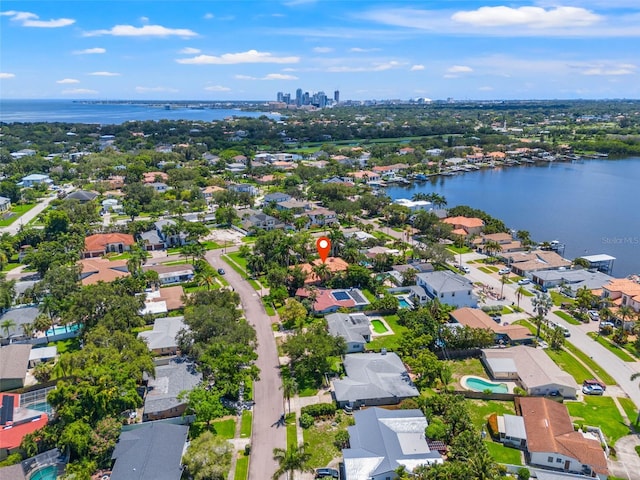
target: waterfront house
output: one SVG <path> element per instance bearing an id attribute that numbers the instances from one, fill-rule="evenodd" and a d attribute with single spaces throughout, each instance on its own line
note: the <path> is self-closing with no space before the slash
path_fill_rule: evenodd
<path id="1" fill-rule="evenodd" d="M 428 211 L 433 209 L 433 205 L 431 202 L 424 200 L 412 200 L 404 198 L 400 198 L 393 201 L 393 203 L 403 206 L 407 208 L 412 212 L 416 212 L 422 210 Z"/>
<path id="2" fill-rule="evenodd" d="M 535 250 L 531 252 L 520 252 L 498 253 L 497 255 L 504 260 L 507 265 L 511 267 L 512 272 L 521 276 L 531 277 L 534 272 L 544 270 L 557 270 L 566 269 L 571 266 L 571 262 L 561 257 L 560 255 L 553 251 Z"/>
<path id="3" fill-rule="evenodd" d="M 591 255 L 578 257 L 588 262 L 588 268 L 596 270 L 606 274 L 610 274 L 613 268 L 613 265 L 616 258 L 612 256 L 605 254 L 599 254 L 595 255 Z"/>
<path id="4" fill-rule="evenodd" d="M 361 313 L 343 314 L 345 313 L 333 313 L 325 317 L 328 325 L 328 330 L 331 335 L 335 337 L 341 336 L 345 340 L 347 347 L 346 353 L 350 353 L 363 352 L 366 344 L 371 340 L 371 333 L 370 320 L 365 314 Z"/>
<path id="5" fill-rule="evenodd" d="M 610 276 L 595 270 L 577 269 L 569 270 L 541 270 L 532 273 L 532 281 L 536 284 L 544 288 L 561 287 L 562 293 L 573 298 L 576 294 L 578 290 L 585 287 L 590 290 L 600 290 L 607 284 L 615 279 Z"/>
<path id="6" fill-rule="evenodd" d="M 494 333 L 496 342 L 500 344 L 525 344 L 532 343 L 534 336 L 526 327 L 518 325 L 501 325 L 499 319 L 496 323 L 487 313 L 479 309 L 464 307 L 455 310 L 450 313 L 451 320 L 458 324 L 471 328 L 491 330 Z"/>
<path id="7" fill-rule="evenodd" d="M 633 309 L 636 313 L 640 312 L 640 284 L 630 279 L 613 279 L 602 287 L 602 297 L 612 300 L 615 306 L 628 306 Z"/>
<path id="8" fill-rule="evenodd" d="M 129 234 L 119 233 L 103 233 L 91 235 L 85 238 L 85 246 L 83 254 L 83 258 L 90 258 L 99 257 L 109 253 L 123 253 L 130 250 L 130 249 L 135 243 L 133 236 Z"/>
<path id="9" fill-rule="evenodd" d="M 0 196 L 0 214 L 8 213 L 11 209 L 11 201 L 10 199 L 6 197 Z"/>
<path id="10" fill-rule="evenodd" d="M 526 433 L 526 441 L 527 457 L 529 465 L 570 473 L 580 474 L 605 480 L 609 474 L 606 457 L 600 442 L 594 435 L 575 430 L 568 412 L 567 407 L 563 404 L 549 399 L 530 397 L 516 397 L 516 411 L 522 416 Z"/>
<path id="11" fill-rule="evenodd" d="M 398 404 L 404 399 L 418 396 L 419 392 L 411 380 L 405 367 L 398 355 L 392 352 L 383 351 L 379 353 L 361 353 L 345 354 L 343 362 L 345 377 L 333 381 L 333 393 L 339 408 L 349 405 L 353 407 L 388 405 Z"/>
<path id="12" fill-rule="evenodd" d="M 418 287 L 422 287 L 427 295 L 428 301 L 437 298 L 439 302 L 459 307 L 477 307 L 477 298 L 473 293 L 473 283 L 463 276 L 448 270 L 416 274 L 416 282 Z M 416 298 L 413 294 L 411 298 Z M 420 303 L 426 303 L 421 300 Z"/>
<path id="13" fill-rule="evenodd" d="M 485 245 L 489 242 L 495 242 L 500 245 L 501 249 L 500 252 L 502 253 L 517 252 L 525 250 L 520 241 L 513 238 L 511 234 L 502 232 L 491 234 L 482 234 L 472 242 L 479 252 L 487 254 L 490 253 L 485 250 Z"/>
<path id="14" fill-rule="evenodd" d="M 484 226 L 484 222 L 482 219 L 470 217 L 460 216 L 455 217 L 448 217 L 442 221 L 453 226 L 454 230 L 462 230 L 468 235 L 476 235 L 481 233 Z"/>
<path id="15" fill-rule="evenodd" d="M 381 180 L 381 176 L 376 172 L 369 170 L 360 170 L 362 171 L 351 172 L 346 174 L 354 178 L 357 182 L 366 183 L 368 184 L 374 182 L 378 182 Z"/>
<path id="16" fill-rule="evenodd" d="M 354 412 L 354 425 L 348 427 L 349 439 L 349 448 L 343 449 L 345 480 L 379 480 L 397 478 L 397 468 L 404 467 L 407 472 L 412 472 L 417 466 L 443 463 L 443 458 L 439 452 L 430 448 L 425 433 L 428 423 L 422 411 L 417 409 L 397 410 L 389 410 L 378 408 L 372 408 Z"/>
<path id="17" fill-rule="evenodd" d="M 109 480 L 180 480 L 183 472 L 181 460 L 187 444 L 188 425 L 180 425 L 162 422 L 149 422 L 133 425 L 122 429 L 119 438 L 112 455 L 112 460 L 115 460 Z"/>
<path id="18" fill-rule="evenodd" d="M 492 379 L 497 380 L 508 380 L 517 382 L 530 396 L 542 396 L 556 393 L 565 398 L 576 398 L 579 387 L 574 378 L 562 370 L 551 360 L 544 350 L 521 345 L 502 349 L 483 349 L 481 359 Z"/>

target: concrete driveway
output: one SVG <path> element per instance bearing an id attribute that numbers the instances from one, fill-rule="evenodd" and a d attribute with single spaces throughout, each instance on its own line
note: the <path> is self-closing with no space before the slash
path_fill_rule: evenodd
<path id="1" fill-rule="evenodd" d="M 222 249 L 207 252 L 205 259 L 216 269 L 222 268 L 226 271 L 225 278 L 241 298 L 241 307 L 247 320 L 256 330 L 258 359 L 256 363 L 260 370 L 260 379 L 254 383 L 254 399 L 251 450 L 248 480 L 263 480 L 270 479 L 279 466 L 273 459 L 273 448 L 286 448 L 286 429 L 275 424 L 284 410 L 284 402 L 279 371 L 279 362 L 270 319 L 266 313 L 258 293 L 240 275 L 221 259 Z"/>
<path id="2" fill-rule="evenodd" d="M 640 458 L 634 448 L 640 444 L 640 436 L 636 434 L 623 437 L 616 442 L 615 446 L 617 461 L 608 460 L 608 465 L 610 474 L 616 477 L 632 480 L 640 480 Z"/>

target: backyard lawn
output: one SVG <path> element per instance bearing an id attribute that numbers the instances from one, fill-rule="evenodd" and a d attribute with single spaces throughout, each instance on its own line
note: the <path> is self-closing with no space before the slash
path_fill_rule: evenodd
<path id="1" fill-rule="evenodd" d="M 500 443 L 491 441 L 485 441 L 485 444 L 489 452 L 496 462 L 505 464 L 518 465 L 522 465 L 522 456 L 520 451 L 514 448 L 506 447 Z"/>
<path id="2" fill-rule="evenodd" d="M 341 452 L 334 444 L 335 436 L 337 432 L 344 430 L 350 425 L 352 418 L 346 415 L 341 415 L 332 420 L 318 421 L 311 427 L 304 430 L 304 441 L 307 445 L 306 451 L 312 454 L 308 466 L 315 468 L 327 466 L 336 458 L 341 457 Z M 336 426 L 331 425 L 335 422 Z"/>
<path id="3" fill-rule="evenodd" d="M 448 362 L 452 369 L 455 378 L 460 378 L 466 375 L 472 375 L 482 377 L 486 377 L 486 373 L 484 368 L 479 358 L 468 358 L 461 360 L 455 360 Z"/>
<path id="4" fill-rule="evenodd" d="M 625 423 L 612 398 L 604 396 L 596 397 L 585 397 L 584 402 L 579 402 L 567 401 L 565 403 L 574 422 L 578 424 L 582 423 L 592 426 L 599 426 L 604 433 L 610 445 L 614 445 L 617 440 L 629 433 L 629 428 Z"/>
<path id="5" fill-rule="evenodd" d="M 246 480 L 248 475 L 248 471 L 249 457 L 244 455 L 244 453 L 240 453 L 237 460 L 235 473 L 234 478 L 236 480 Z"/>
<path id="6" fill-rule="evenodd" d="M 499 414 L 497 415 L 510 414 L 515 415 L 515 406 L 513 401 L 480 400 L 468 399 L 471 418 L 474 424 L 479 431 L 483 429 L 487 430 L 486 423 L 489 416 L 494 413 Z"/>
<path id="7" fill-rule="evenodd" d="M 225 439 L 230 439 L 234 438 L 235 432 L 235 428 L 236 424 L 234 418 L 225 420 L 221 420 L 212 422 L 212 425 L 217 435 Z"/>
<path id="8" fill-rule="evenodd" d="M 397 350 L 399 342 L 403 335 L 408 332 L 407 328 L 398 324 L 398 315 L 390 315 L 383 317 L 391 329 L 395 333 L 392 335 L 386 335 L 374 338 L 372 341 L 366 344 L 366 350 L 379 351 L 383 348 L 385 348 L 389 351 L 393 351 Z"/>

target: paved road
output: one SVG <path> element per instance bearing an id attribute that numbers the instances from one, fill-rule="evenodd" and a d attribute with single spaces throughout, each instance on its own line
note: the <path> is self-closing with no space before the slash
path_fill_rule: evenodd
<path id="1" fill-rule="evenodd" d="M 57 199 L 57 195 L 54 191 L 54 193 L 46 197 L 29 211 L 24 214 L 10 225 L 5 227 L 0 227 L 0 233 L 8 233 L 15 236 L 22 226 L 27 224 L 45 210 L 53 200 Z M 67 194 L 74 190 L 74 187 L 68 187 L 64 189 Z"/>
<path id="2" fill-rule="evenodd" d="M 286 448 L 286 429 L 275 425 L 283 411 L 283 397 L 279 372 L 279 362 L 270 320 L 257 293 L 248 282 L 220 258 L 223 250 L 219 249 L 207 252 L 206 259 L 215 268 L 225 268 L 225 278 L 240 296 L 242 306 L 245 316 L 254 327 L 256 331 L 258 344 L 257 351 L 258 356 L 257 365 L 260 369 L 260 378 L 254 385 L 254 398 L 256 403 L 253 410 L 252 448 L 250 458 L 248 480 L 261 480 L 270 479 L 278 467 L 273 458 L 273 448 Z"/>

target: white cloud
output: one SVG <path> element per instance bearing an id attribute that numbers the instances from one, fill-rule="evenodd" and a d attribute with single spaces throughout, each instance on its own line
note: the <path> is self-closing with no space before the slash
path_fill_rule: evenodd
<path id="1" fill-rule="evenodd" d="M 106 53 L 106 49 L 104 48 L 97 47 L 95 48 L 89 48 L 81 50 L 77 50 L 71 53 L 75 54 L 73 55 L 94 54 L 102 54 Z"/>
<path id="2" fill-rule="evenodd" d="M 95 76 L 112 77 L 118 76 L 122 75 L 120 73 L 105 71 L 95 71 L 97 72 L 92 72 L 87 75 Z"/>
<path id="3" fill-rule="evenodd" d="M 355 53 L 365 53 L 379 51 L 381 50 L 378 48 L 368 48 L 352 47 L 354 48 L 350 48 L 349 51 Z"/>
<path id="4" fill-rule="evenodd" d="M 130 25 L 117 25 L 109 29 L 105 29 L 86 32 L 83 35 L 89 37 L 107 35 L 129 37 L 167 37 L 171 36 L 188 37 L 193 37 L 197 36 L 197 33 L 189 29 L 179 29 L 169 28 L 159 25 L 145 25 L 141 27 L 137 27 Z"/>
<path id="5" fill-rule="evenodd" d="M 615 65 L 603 65 L 591 66 L 585 70 L 581 72 L 583 75 L 590 76 L 615 76 L 632 75 L 636 73 L 638 66 L 631 64 L 619 64 Z"/>
<path id="6" fill-rule="evenodd" d="M 80 83 L 80 81 L 76 79 L 70 78 L 66 78 L 56 81 L 56 83 L 61 84 L 75 84 Z"/>
<path id="7" fill-rule="evenodd" d="M 66 95 L 83 94 L 95 94 L 99 93 L 98 91 L 90 89 L 76 88 L 78 89 L 70 89 L 62 91 L 62 93 Z"/>
<path id="8" fill-rule="evenodd" d="M 473 71 L 472 67 L 467 66 L 455 65 L 447 69 L 447 73 L 457 74 L 458 73 L 469 73 Z"/>
<path id="9" fill-rule="evenodd" d="M 480 91 L 493 91 L 494 89 L 493 87 L 489 86 L 482 86 L 477 89 Z"/>
<path id="10" fill-rule="evenodd" d="M 225 64 L 258 63 L 274 63 L 278 64 L 293 63 L 298 63 L 301 58 L 296 56 L 282 57 L 277 57 L 268 52 L 260 52 L 256 50 L 249 50 L 249 51 L 237 53 L 227 53 L 220 56 L 201 55 L 191 58 L 177 59 L 176 62 L 183 64 Z"/>
<path id="11" fill-rule="evenodd" d="M 213 19 L 215 17 L 214 14 L 210 13 L 206 13 L 203 17 L 205 19 L 210 20 L 208 19 Z"/>
<path id="12" fill-rule="evenodd" d="M 141 16 L 143 17 L 140 17 L 140 22 L 144 24 L 147 24 L 149 22 L 149 18 L 145 16 Z"/>
<path id="13" fill-rule="evenodd" d="M 226 92 L 231 91 L 231 88 L 219 85 L 211 85 L 213 86 L 208 86 L 204 88 L 205 91 L 216 92 Z"/>
<path id="14" fill-rule="evenodd" d="M 334 49 L 330 47 L 316 47 L 312 50 L 316 53 L 329 53 L 334 51 Z"/>
<path id="15" fill-rule="evenodd" d="M 413 65 L 410 69 L 410 71 L 421 71 L 425 69 L 425 67 L 424 65 L 416 64 L 417 65 Z"/>
<path id="16" fill-rule="evenodd" d="M 13 11 L 0 12 L 1 16 L 10 16 L 12 21 L 20 22 L 22 26 L 26 27 L 47 28 L 57 28 L 71 25 L 75 23 L 74 19 L 63 18 L 46 20 L 39 20 L 39 16 L 30 12 Z"/>
<path id="17" fill-rule="evenodd" d="M 366 66 L 331 66 L 326 69 L 326 71 L 333 73 L 365 72 L 377 72 L 384 71 L 392 69 L 399 68 L 406 64 L 396 61 L 388 61 L 390 62 L 378 63 L 374 63 L 370 65 Z"/>
<path id="18" fill-rule="evenodd" d="M 0 72 L 0 79 L 7 79 L 14 78 L 16 74 L 4 72 Z"/>
<path id="19" fill-rule="evenodd" d="M 178 90 L 173 88 L 167 87 L 158 86 L 154 87 L 149 87 L 137 86 L 136 88 L 135 86 L 135 91 L 139 93 L 160 92 L 167 92 L 174 93 L 178 92 Z"/>
<path id="20" fill-rule="evenodd" d="M 200 49 L 189 47 L 185 47 L 179 51 L 179 53 L 184 54 L 198 54 L 202 51 Z"/>
<path id="21" fill-rule="evenodd" d="M 295 76 L 291 75 L 276 73 L 266 74 L 264 77 L 256 77 L 245 75 L 237 74 L 234 78 L 241 80 L 262 80 L 266 81 L 273 80 L 298 80 L 299 78 Z"/>
<path id="22" fill-rule="evenodd" d="M 560 6 L 546 10 L 540 7 L 527 6 L 516 8 L 501 6 L 489 7 L 485 6 L 473 11 L 462 11 L 454 13 L 451 17 L 454 21 L 483 27 L 508 26 L 526 26 L 538 29 L 554 27 L 583 27 L 592 25 L 600 20 L 600 16 L 584 8 Z"/>

